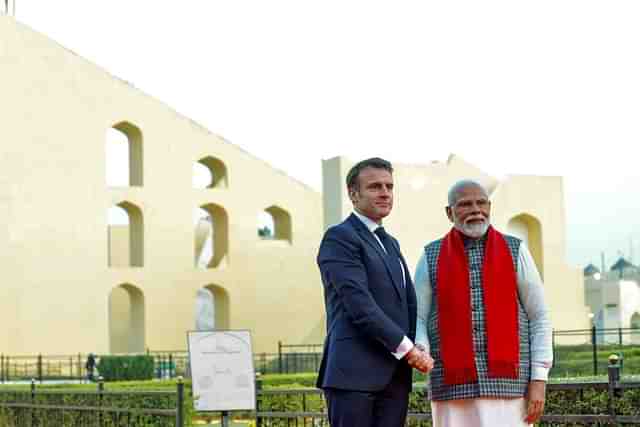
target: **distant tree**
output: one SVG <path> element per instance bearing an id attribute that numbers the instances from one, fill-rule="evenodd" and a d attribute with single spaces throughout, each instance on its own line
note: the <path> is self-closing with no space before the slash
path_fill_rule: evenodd
<path id="1" fill-rule="evenodd" d="M 258 236 L 264 239 L 270 239 L 273 237 L 273 233 L 271 229 L 267 226 L 265 226 L 263 227 L 258 229 Z"/>

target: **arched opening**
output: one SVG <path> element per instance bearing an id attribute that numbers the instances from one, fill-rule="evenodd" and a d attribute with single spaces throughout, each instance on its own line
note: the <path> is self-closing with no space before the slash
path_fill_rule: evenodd
<path id="1" fill-rule="evenodd" d="M 226 212 L 222 207 L 215 204 L 208 204 L 196 209 L 194 214 L 195 224 L 194 240 L 195 258 L 195 266 L 202 269 L 211 268 L 218 268 L 228 263 L 228 218 Z"/>
<path id="2" fill-rule="evenodd" d="M 106 157 L 107 161 L 106 170 L 106 180 L 109 187 L 143 186 L 143 151 L 142 134 L 139 128 L 128 122 L 124 121 L 115 125 L 106 131 Z"/>
<path id="3" fill-rule="evenodd" d="M 275 222 L 272 214 L 266 211 L 261 211 L 258 216 L 258 228 L 257 232 L 259 237 L 264 240 L 274 239 Z"/>
<path id="4" fill-rule="evenodd" d="M 142 211 L 134 204 L 128 201 L 124 201 L 111 207 L 108 212 L 108 267 L 142 267 L 144 259 L 144 227 Z"/>
<path id="5" fill-rule="evenodd" d="M 640 344 L 640 312 L 637 312 L 632 315 L 630 322 L 630 328 L 632 328 L 631 335 L 631 343 L 634 344 Z"/>
<path id="6" fill-rule="evenodd" d="M 122 284 L 113 289 L 109 296 L 109 319 L 110 353 L 140 353 L 145 351 L 145 304 L 143 292 L 132 284 Z"/>
<path id="7" fill-rule="evenodd" d="M 196 189 L 219 188 L 228 188 L 228 183 L 227 170 L 225 164 L 220 160 L 211 156 L 207 156 L 199 160 L 194 164 L 193 171 L 193 185 Z"/>
<path id="8" fill-rule="evenodd" d="M 540 222 L 534 217 L 528 214 L 521 214 L 512 218 L 508 223 L 507 228 L 507 232 L 523 240 L 527 245 L 534 259 L 537 268 L 542 278 L 544 278 L 543 261 L 543 250 L 542 231 Z"/>
<path id="9" fill-rule="evenodd" d="M 211 284 L 198 290 L 196 297 L 195 312 L 195 320 L 196 330 L 229 329 L 229 301 L 228 294 L 225 289 L 217 285 Z"/>
<path id="10" fill-rule="evenodd" d="M 129 216 L 126 210 L 117 205 L 109 208 L 108 213 L 108 233 L 107 237 L 108 249 L 108 267 L 130 267 L 130 237 L 129 239 L 130 225 Z"/>
<path id="11" fill-rule="evenodd" d="M 258 235 L 261 239 L 270 240 L 282 240 L 292 242 L 292 228 L 291 217 L 287 211 L 277 206 L 271 206 L 258 215 Z"/>

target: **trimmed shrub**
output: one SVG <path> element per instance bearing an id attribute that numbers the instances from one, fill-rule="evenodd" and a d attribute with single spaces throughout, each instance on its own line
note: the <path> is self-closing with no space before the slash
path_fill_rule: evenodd
<path id="1" fill-rule="evenodd" d="M 104 356 L 100 357 L 97 367 L 98 371 L 105 381 L 118 381 L 147 380 L 153 378 L 154 370 L 154 361 L 153 357 L 144 355 L 138 355 L 136 356 Z"/>
<path id="2" fill-rule="evenodd" d="M 97 384 L 72 385 L 68 384 L 50 385 L 37 385 L 35 399 L 32 401 L 30 386 L 16 386 L 12 385 L 0 387 L 0 403 L 7 402 L 35 403 L 43 406 L 34 412 L 40 420 L 46 420 L 46 426 L 53 425 L 57 427 L 69 427 L 87 424 L 91 420 L 98 420 L 97 414 L 90 411 L 79 409 L 63 410 L 43 407 L 44 405 L 65 406 L 78 408 L 102 406 L 108 408 L 120 408 L 124 414 L 128 410 L 140 410 L 175 409 L 177 404 L 176 381 L 147 381 L 143 382 L 111 383 L 105 386 L 105 393 L 99 396 Z M 28 419 L 30 412 L 18 409 L 4 408 L 0 406 L 0 427 L 12 427 L 22 425 Z M 174 417 L 162 417 L 152 414 L 137 414 L 132 417 L 129 425 L 139 425 L 159 427 L 175 427 Z M 190 383 L 185 382 L 184 405 L 185 420 L 190 420 L 193 413 L 190 389 Z M 109 427 L 122 426 L 123 414 L 117 422 L 112 418 L 119 411 L 104 413 L 102 426 Z M 156 393 L 163 390 L 169 394 Z M 21 417 L 19 423 L 17 417 Z"/>
<path id="3" fill-rule="evenodd" d="M 274 374 L 262 375 L 260 378 L 263 388 L 276 388 L 285 387 L 289 389 L 302 388 L 314 388 L 316 383 L 317 373 L 305 373 L 301 374 Z"/>

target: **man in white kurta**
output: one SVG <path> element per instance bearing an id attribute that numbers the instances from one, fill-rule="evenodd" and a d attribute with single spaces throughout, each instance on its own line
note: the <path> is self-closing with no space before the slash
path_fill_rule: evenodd
<path id="1" fill-rule="evenodd" d="M 429 393 L 435 427 L 502 427 L 525 426 L 536 423 L 544 409 L 545 387 L 552 360 L 551 325 L 544 299 L 542 282 L 532 257 L 524 242 L 514 237 L 501 234 L 490 226 L 490 203 L 487 191 L 477 182 L 467 180 L 456 183 L 450 190 L 446 212 L 454 227 L 446 237 L 427 245 L 417 267 L 415 279 L 418 306 L 416 344 L 424 347 L 436 361 L 429 379 Z M 503 319 L 505 302 L 511 300 L 514 312 Z M 489 254 L 487 245 L 500 246 L 502 251 L 499 256 Z M 452 294 L 446 292 L 454 281 L 460 287 Z M 447 300 L 447 295 L 456 295 L 460 298 L 454 304 Z M 509 293 L 511 283 L 514 293 Z"/>

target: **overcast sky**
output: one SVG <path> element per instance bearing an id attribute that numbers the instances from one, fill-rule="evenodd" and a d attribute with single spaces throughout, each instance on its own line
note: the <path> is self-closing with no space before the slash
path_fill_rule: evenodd
<path id="1" fill-rule="evenodd" d="M 453 152 L 498 178 L 510 174 L 560 175 L 564 177 L 568 227 L 568 261 L 580 267 L 591 261 L 600 266 L 600 251 L 604 251 L 609 267 L 622 252 L 640 262 L 640 203 L 638 199 L 640 119 L 640 1 L 459 1 L 245 0 L 210 1 L 92 0 L 16 0 L 16 18 L 158 99 L 258 157 L 315 188 L 321 190 L 321 159 L 341 155 L 356 159 L 377 154 L 396 162 L 419 163 L 444 160 Z"/>

